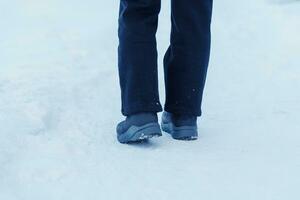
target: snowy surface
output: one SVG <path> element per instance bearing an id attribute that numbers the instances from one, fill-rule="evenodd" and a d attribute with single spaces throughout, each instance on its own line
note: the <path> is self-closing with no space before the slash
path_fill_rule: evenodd
<path id="1" fill-rule="evenodd" d="M 116 59 L 117 39 L 116 35 L 118 7 L 117 0 L 12 0 L 0 0 L 0 191 L 0 200 L 93 200 L 98 199 L 167 200 L 200 200 L 296 200 L 300 199 L 300 58 L 300 2 L 276 0 L 215 0 L 213 26 L 213 48 L 203 108 L 203 116 L 199 122 L 200 140 L 192 142 L 173 141 L 168 135 L 140 145 L 119 145 L 115 137 L 115 124 L 123 118 L 120 114 L 120 99 Z M 161 97 L 163 103 L 164 97 L 161 60 L 169 39 L 169 2 L 163 0 L 163 4 L 158 33 Z"/>

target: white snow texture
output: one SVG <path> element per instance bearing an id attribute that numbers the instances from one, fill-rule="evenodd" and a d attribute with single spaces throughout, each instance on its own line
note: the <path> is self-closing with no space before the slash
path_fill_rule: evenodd
<path id="1" fill-rule="evenodd" d="M 215 0 L 214 4 L 212 53 L 203 103 L 203 115 L 199 121 L 200 138 L 196 141 L 186 142 L 173 140 L 167 135 L 139 145 L 121 145 L 116 141 L 115 126 L 121 119 L 119 82 L 117 72 L 117 36 L 118 0 L 0 0 L 0 200 L 115 200 L 119 199 L 142 200 L 200 200 L 300 200 L 299 188 L 300 182 L 300 39 L 300 2 L 277 0 Z M 157 36 L 159 55 L 160 91 L 162 104 L 164 96 L 162 57 L 169 43 L 170 19 L 170 2 L 162 0 L 162 9 Z"/>

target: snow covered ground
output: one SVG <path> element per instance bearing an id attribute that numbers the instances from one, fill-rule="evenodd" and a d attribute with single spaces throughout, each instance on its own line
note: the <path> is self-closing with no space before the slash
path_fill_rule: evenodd
<path id="1" fill-rule="evenodd" d="M 99 199 L 166 200 L 200 199 L 209 200 L 295 200 L 300 198 L 300 68 L 300 3 L 296 1 L 258 0 L 215 0 L 213 26 L 213 41 L 212 54 L 203 108 L 203 116 L 199 123 L 201 136 L 198 141 L 188 142 L 174 141 L 168 136 L 138 145 L 119 145 L 115 137 L 115 124 L 123 118 L 120 114 L 120 99 L 116 58 L 118 1 L 106 0 L 10 0 L 0 0 L 0 200 L 92 200 Z M 164 99 L 161 59 L 169 41 L 169 1 L 163 1 L 158 37 L 160 61 L 160 82 L 162 103 Z"/>

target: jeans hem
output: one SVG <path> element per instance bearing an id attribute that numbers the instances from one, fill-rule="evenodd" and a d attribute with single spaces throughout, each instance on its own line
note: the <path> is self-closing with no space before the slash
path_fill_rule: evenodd
<path id="1" fill-rule="evenodd" d="M 148 112 L 157 113 L 162 111 L 162 107 L 160 103 L 158 102 L 153 102 L 149 103 L 136 103 L 129 106 L 124 107 L 121 111 L 124 116 L 128 116 L 134 114 Z"/>
<path id="2" fill-rule="evenodd" d="M 198 117 L 202 115 L 202 113 L 201 109 L 193 109 L 180 106 L 173 106 L 165 105 L 165 109 L 164 110 L 170 113 L 178 115 L 193 115 Z"/>

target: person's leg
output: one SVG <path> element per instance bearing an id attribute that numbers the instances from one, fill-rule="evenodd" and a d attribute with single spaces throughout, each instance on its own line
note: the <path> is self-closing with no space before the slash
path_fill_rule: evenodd
<path id="1" fill-rule="evenodd" d="M 159 100 L 158 88 L 157 61 L 156 35 L 159 13 L 161 4 L 160 0 L 121 0 L 120 4 L 118 36 L 119 36 L 118 58 L 119 76 L 121 89 L 122 107 L 122 114 L 127 116 L 143 112 L 149 112 L 156 113 L 162 110 Z"/>
<path id="2" fill-rule="evenodd" d="M 210 52 L 210 41 L 211 37 L 210 30 L 212 7 L 212 0 L 191 0 L 187 1 L 181 0 L 172 0 L 171 6 L 172 10 L 172 22 L 171 43 L 165 55 L 164 60 L 166 96 L 165 110 L 173 114 L 180 115 L 188 115 L 201 116 L 201 105 L 203 92 L 206 76 Z"/>
<path id="3" fill-rule="evenodd" d="M 118 36 L 119 36 L 118 59 L 119 74 L 121 90 L 122 106 L 122 114 L 128 117 L 117 125 L 117 137 L 120 143 L 125 143 L 141 141 L 154 137 L 162 136 L 156 113 L 163 110 L 159 101 L 158 84 L 156 34 L 161 3 L 160 0 L 121 0 L 120 4 L 119 23 Z"/>

